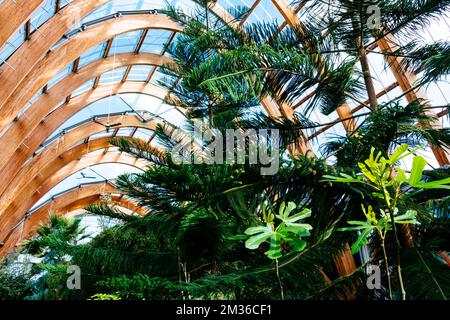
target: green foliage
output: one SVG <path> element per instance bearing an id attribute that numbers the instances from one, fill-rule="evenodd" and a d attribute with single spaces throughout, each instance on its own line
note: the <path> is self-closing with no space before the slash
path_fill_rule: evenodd
<path id="1" fill-rule="evenodd" d="M 420 224 L 417 219 L 417 211 L 408 208 L 404 213 L 399 214 L 398 202 L 403 201 L 422 189 L 448 189 L 449 178 L 427 182 L 422 182 L 423 171 L 427 163 L 422 156 L 414 156 L 411 170 L 408 178 L 403 169 L 395 166 L 399 161 L 413 154 L 415 150 L 409 152 L 407 144 L 399 146 L 387 159 L 379 151 L 375 157 L 375 149 L 372 148 L 370 157 L 362 163 L 358 163 L 360 174 L 355 177 L 342 173 L 338 176 L 324 176 L 326 180 L 341 183 L 355 183 L 368 187 L 361 192 L 364 198 L 364 192 L 369 192 L 377 204 L 380 215 L 376 214 L 371 205 L 366 208 L 362 204 L 362 209 L 367 221 L 348 221 L 351 227 L 340 228 L 341 231 L 359 231 L 359 236 L 351 248 L 352 253 L 358 252 L 363 246 L 368 244 L 368 237 L 374 232 L 379 236 L 386 266 L 390 298 L 393 299 L 388 261 L 388 257 L 385 246 L 385 241 L 388 231 L 393 230 L 394 241 L 397 251 L 397 276 L 399 283 L 399 289 L 402 295 L 402 299 L 406 299 L 406 294 L 401 267 L 400 247 L 395 224 L 407 225 Z M 445 295 L 428 266 L 423 259 L 419 249 L 417 253 L 421 263 L 426 269 L 436 285 L 441 297 L 445 299 Z M 409 193 L 404 191 L 405 184 L 418 190 Z"/>
<path id="2" fill-rule="evenodd" d="M 407 184 L 412 187 L 418 189 L 445 189 L 449 188 L 450 178 L 428 182 L 421 182 L 423 171 L 427 163 L 423 157 L 419 156 L 414 156 L 411 170 L 408 178 L 403 168 L 395 167 L 396 163 L 414 153 L 415 150 L 408 152 L 408 145 L 404 144 L 395 150 L 393 154 L 387 158 L 383 157 L 380 151 L 375 157 L 375 149 L 372 148 L 370 156 L 364 163 L 359 163 L 360 175 L 354 177 L 341 172 L 340 177 L 330 176 L 324 176 L 325 180 L 342 183 L 358 183 L 369 187 L 372 196 L 382 201 L 382 206 L 379 208 L 380 214 L 379 218 L 370 204 L 366 209 L 362 204 L 362 209 L 367 220 L 365 221 L 348 221 L 348 224 L 356 225 L 352 227 L 341 228 L 340 231 L 361 231 L 357 240 L 352 246 L 352 253 L 358 252 L 362 246 L 367 245 L 367 239 L 372 231 L 376 231 L 382 240 L 386 237 L 386 233 L 393 228 L 392 223 L 403 224 L 420 224 L 416 219 L 417 212 L 413 210 L 408 210 L 400 215 L 397 205 L 399 200 L 407 198 L 411 194 L 405 194 L 402 190 L 403 184 Z"/>
<path id="3" fill-rule="evenodd" d="M 400 97 L 379 105 L 368 112 L 354 113 L 359 125 L 353 133 L 327 141 L 320 147 L 326 157 L 336 156 L 336 165 L 330 166 L 330 159 L 288 154 L 288 147 L 303 141 L 305 132 L 309 135 L 329 124 L 312 122 L 310 115 L 317 111 L 329 115 L 348 99 L 360 105 L 367 97 L 367 85 L 358 65 L 362 50 L 371 53 L 371 44 L 389 33 L 410 41 L 393 53 L 376 51 L 372 54 L 402 55 L 406 69 L 424 72 L 417 84 L 417 89 L 448 74 L 448 42 L 426 45 L 411 40 L 410 33 L 421 29 L 448 9 L 450 1 L 425 0 L 374 1 L 382 10 L 381 30 L 374 30 L 367 27 L 369 0 L 308 1 L 304 26 L 281 29 L 277 24 L 244 24 L 242 28 L 235 28 L 216 17 L 209 8 L 211 1 L 201 0 L 199 10 L 189 14 L 171 7 L 162 11 L 185 28 L 166 49 L 175 62 L 160 67 L 165 76 L 158 83 L 172 92 L 164 101 L 186 112 L 187 120 L 183 132 L 188 136 L 192 136 L 195 119 L 223 133 L 227 129 L 280 129 L 280 148 L 280 169 L 274 176 L 260 176 L 260 165 L 175 164 L 170 153 L 179 141 L 171 134 L 177 129 L 167 124 L 157 126 L 155 139 L 165 150 L 137 138 L 115 138 L 110 141 L 122 151 L 151 162 L 145 172 L 121 175 L 116 181 L 118 189 L 128 198 L 147 210 L 145 217 L 124 215 L 112 202 L 100 202 L 86 207 L 89 213 L 113 218 L 121 223 L 102 232 L 86 245 L 77 244 L 82 231 L 78 222 L 52 217 L 50 225 L 39 230 L 38 236 L 25 244 L 25 252 L 43 258 L 43 263 L 34 266 L 29 277 L 38 275 L 29 298 L 116 300 L 171 299 L 280 299 L 305 299 L 384 298 L 402 295 L 401 288 L 391 288 L 391 278 L 397 280 L 402 273 L 408 299 L 443 299 L 448 296 L 448 271 L 435 254 L 441 250 L 450 250 L 448 232 L 448 170 L 425 171 L 425 159 L 415 156 L 410 172 L 397 167 L 397 162 L 412 154 L 408 150 L 427 143 L 436 146 L 450 146 L 448 129 L 439 130 L 428 124 L 432 118 L 427 115 L 433 106 L 421 100 L 404 105 Z M 336 275 L 333 261 L 346 244 L 352 242 L 352 253 L 357 253 L 365 244 L 372 252 L 369 262 L 383 268 L 383 289 L 374 293 L 368 291 L 362 266 L 349 276 Z M 290 117 L 271 118 L 260 112 L 261 98 L 271 97 L 280 105 L 295 104 L 313 91 L 313 96 Z M 68 260 L 82 268 L 83 289 L 76 294 L 64 290 Z M 409 227 L 418 250 L 410 251 L 398 245 L 397 229 L 403 233 L 403 226 Z M 233 13 L 237 22 L 247 13 L 248 8 L 237 8 Z M 10 293 L 19 298 L 22 289 L 20 285 Z M 399 268 L 397 274 L 391 274 L 391 265 Z M 11 287 L 11 278 L 5 278 L 6 288 Z M 197 149 L 190 156 L 197 156 L 202 152 Z M 366 220 L 360 221 L 361 207 Z"/>
<path id="4" fill-rule="evenodd" d="M 11 272 L 6 269 L 2 268 L 0 271 L 0 300 L 21 300 L 29 293 L 29 289 L 27 283 L 29 278 L 25 275 L 19 275 L 11 274 Z"/>
<path id="5" fill-rule="evenodd" d="M 270 245 L 269 250 L 265 254 L 271 259 L 279 259 L 282 255 L 282 247 L 284 242 L 290 245 L 292 252 L 302 252 L 306 247 L 307 243 L 300 238 L 310 236 L 311 225 L 298 222 L 305 218 L 310 217 L 311 213 L 310 209 L 305 209 L 298 213 L 291 215 L 292 211 L 297 208 L 294 202 L 290 202 L 286 205 L 283 201 L 280 206 L 279 210 L 279 214 L 275 215 L 271 212 L 271 207 L 266 214 L 264 207 L 263 210 L 264 220 L 267 224 L 264 226 L 249 227 L 244 233 L 251 236 L 245 243 L 245 246 L 249 249 L 253 250 L 258 248 L 264 241 L 269 241 Z M 280 222 L 275 225 L 275 216 Z"/>
<path id="6" fill-rule="evenodd" d="M 50 217 L 50 223 L 39 228 L 36 233 L 36 237 L 27 241 L 23 244 L 24 252 L 40 257 L 44 257 L 44 263 L 57 263 L 62 260 L 65 253 L 65 251 L 61 250 L 61 246 L 68 244 L 74 244 L 83 238 L 79 238 L 84 231 L 80 226 L 81 219 L 68 219 L 51 214 Z"/>
<path id="7" fill-rule="evenodd" d="M 121 298 L 116 295 L 110 294 L 96 294 L 92 296 L 91 297 L 91 298 L 87 300 L 121 300 Z"/>
<path id="8" fill-rule="evenodd" d="M 99 282 L 99 286 L 102 290 L 114 292 L 114 295 L 123 300 L 167 300 L 181 298 L 181 291 L 183 286 L 163 278 L 157 277 L 150 277 L 139 273 L 132 276 L 123 276 L 115 277 Z"/>

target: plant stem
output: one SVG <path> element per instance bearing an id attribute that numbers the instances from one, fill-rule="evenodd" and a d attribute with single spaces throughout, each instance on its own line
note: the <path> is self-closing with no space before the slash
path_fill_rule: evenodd
<path id="1" fill-rule="evenodd" d="M 284 300 L 284 291 L 280 275 L 279 268 L 279 260 L 277 259 L 275 259 L 276 269 L 276 273 L 279 284 L 281 296 L 281 300 Z"/>
<path id="2" fill-rule="evenodd" d="M 358 17 L 354 17 L 353 22 L 354 30 L 361 29 L 361 34 L 356 37 L 356 43 L 358 50 L 358 54 L 361 67 L 368 97 L 369 104 L 372 110 L 377 110 L 378 106 L 378 102 L 375 89 L 371 75 L 370 67 L 368 62 L 367 53 L 366 49 L 364 45 L 362 31 L 362 22 L 359 26 L 360 21 L 359 21 Z M 360 13 L 359 18 L 363 17 Z"/>
<path id="3" fill-rule="evenodd" d="M 397 230 L 395 224 L 394 213 L 392 208 L 395 208 L 396 203 L 398 196 L 396 196 L 393 205 L 389 200 L 387 195 L 388 191 L 387 191 L 386 187 L 381 180 L 379 186 L 383 189 L 383 197 L 386 204 L 390 216 L 390 220 L 392 227 L 394 238 L 394 242 L 396 249 L 397 270 L 398 276 L 399 287 L 402 295 L 402 300 L 406 300 L 406 290 L 405 292 L 402 276 L 401 267 L 400 250 L 401 246 L 398 237 Z M 397 193 L 398 191 L 400 189 L 397 189 Z"/>
<path id="4" fill-rule="evenodd" d="M 388 261 L 385 245 L 385 240 L 386 239 L 382 238 L 382 242 L 381 244 L 383 252 L 385 265 L 386 271 L 387 272 L 388 284 L 390 300 L 393 300 L 392 293 L 392 289 L 390 273 Z"/>
<path id="5" fill-rule="evenodd" d="M 400 251 L 400 243 L 398 237 L 393 213 L 390 207 L 389 208 L 390 216 L 391 220 L 394 237 L 394 240 L 396 248 L 397 269 L 398 277 L 399 284 L 402 296 L 402 300 L 406 300 L 406 290 L 405 292 L 402 276 L 401 266 Z"/>

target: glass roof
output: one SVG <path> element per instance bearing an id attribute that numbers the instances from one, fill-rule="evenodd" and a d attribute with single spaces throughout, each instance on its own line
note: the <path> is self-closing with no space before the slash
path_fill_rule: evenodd
<path id="1" fill-rule="evenodd" d="M 123 53 L 141 53 L 145 52 L 166 55 L 164 48 L 170 42 L 177 41 L 177 35 L 168 30 L 137 30 L 121 34 L 110 40 L 91 48 L 81 55 L 77 63 L 73 62 L 60 71 L 24 106 L 19 115 L 22 116 L 44 92 L 51 89 L 73 72 L 103 58 Z M 122 94 L 118 96 L 111 96 L 91 104 L 71 117 L 52 134 L 48 137 L 47 142 L 65 130 L 96 115 L 101 114 L 130 111 L 131 107 L 136 110 L 144 110 L 176 125 L 182 125 L 183 116 L 172 107 L 163 103 L 156 98 L 141 94 Z M 136 65 L 116 68 L 88 81 L 75 90 L 69 97 L 65 98 L 56 106 L 48 106 L 53 111 L 74 97 L 98 86 L 129 81 L 134 81 L 156 84 L 162 79 L 162 74 L 157 67 L 145 65 Z M 195 9 L 197 5 L 193 0 L 113 0 L 98 8 L 80 20 L 68 33 L 84 32 L 78 28 L 83 24 L 91 23 L 114 14 L 129 11 L 158 10 L 166 7 L 168 3 L 187 11 Z M 217 0 L 218 5 L 228 10 L 232 16 L 239 6 L 251 10 L 242 20 L 241 24 L 276 21 L 280 24 L 286 21 L 271 0 Z M 402 91 L 382 55 L 376 54 L 377 47 L 369 55 L 369 63 L 374 71 L 375 87 L 379 95 L 380 103 L 402 95 Z M 60 1 L 60 8 L 56 7 L 58 0 L 46 0 L 30 19 L 31 33 L 39 31 L 39 27 L 51 19 L 56 12 L 73 1 L 67 0 Z M 427 87 L 427 95 L 434 106 L 449 105 L 450 84 L 447 78 Z M 442 39 L 450 40 L 450 19 L 443 17 L 441 22 L 434 22 L 429 29 L 423 31 L 419 36 L 426 42 Z M 16 32 L 0 50 L 0 65 L 8 62 L 8 58 L 26 41 L 25 21 L 23 26 Z M 310 141 L 315 152 L 321 154 L 320 144 L 332 137 L 346 134 L 341 122 L 323 130 L 322 134 L 310 136 Z M 130 135 L 146 139 L 151 137 L 151 133 L 141 129 L 123 128 L 112 134 Z M 336 112 L 326 116 L 314 110 L 309 117 L 314 122 L 332 122 L 339 118 Z M 288 1 L 301 20 L 307 19 L 307 3 L 303 8 L 302 1 Z M 349 99 L 348 103 L 355 115 L 368 112 L 359 102 Z M 433 166 L 438 165 L 428 149 L 421 152 L 428 158 Z M 444 113 L 441 117 L 442 126 L 449 127 L 449 122 Z M 61 183 L 51 194 L 59 193 L 65 184 Z M 57 45 L 67 41 L 68 37 L 64 37 Z M 302 105 L 298 105 L 296 111 L 302 110 Z M 360 123 L 364 118 L 360 117 L 356 121 Z M 40 200 L 48 199 L 48 194 Z M 441 28 L 445 24 L 448 28 Z M 97 135 L 110 134 L 110 132 Z"/>

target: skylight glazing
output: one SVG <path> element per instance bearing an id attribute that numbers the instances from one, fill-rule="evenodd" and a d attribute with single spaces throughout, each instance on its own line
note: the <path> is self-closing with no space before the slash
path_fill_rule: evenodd
<path id="1" fill-rule="evenodd" d="M 83 67 L 97 60 L 101 59 L 104 53 L 107 43 L 108 42 L 104 42 L 104 43 L 92 48 L 82 55 L 81 55 L 79 63 L 79 68 Z"/>
<path id="2" fill-rule="evenodd" d="M 178 126 L 184 121 L 182 114 L 171 106 L 164 104 L 157 98 L 141 94 L 129 93 L 105 98 L 88 106 L 69 119 L 48 137 L 47 142 L 65 130 L 96 115 L 127 111 L 131 111 L 130 105 L 136 110 L 144 110 Z M 177 37 L 173 32 L 165 30 L 137 30 L 119 35 L 113 39 L 107 56 L 112 57 L 116 54 L 137 52 L 139 40 L 146 35 L 138 51 L 142 53 L 166 54 L 163 49 L 169 41 L 176 41 Z M 158 85 L 161 80 L 170 85 L 175 83 L 176 78 L 168 79 L 157 67 L 145 65 L 135 65 L 130 67 L 119 67 L 103 74 L 97 79 L 93 78 L 79 87 L 71 94 L 72 98 L 98 85 L 105 85 L 128 81 L 149 82 Z M 232 14 L 239 7 L 245 7 L 250 10 L 245 19 L 246 24 L 251 23 L 276 21 L 280 24 L 284 22 L 283 17 L 271 0 L 218 0 L 218 4 Z M 369 55 L 369 61 L 376 90 L 379 94 L 379 102 L 384 102 L 403 95 L 390 68 L 385 61 L 382 55 L 375 53 L 380 50 L 376 48 Z M 93 11 L 73 26 L 72 31 L 81 25 L 112 14 L 125 11 L 163 9 L 167 5 L 167 0 L 137 0 L 131 1 L 113 0 Z M 445 79 L 427 87 L 426 92 L 432 104 L 437 106 L 449 104 L 450 83 Z M 56 0 L 48 0 L 30 17 L 31 32 L 39 32 L 38 28 L 52 17 L 56 11 Z M 316 154 L 321 155 L 320 146 L 329 139 L 346 134 L 342 123 L 338 123 L 309 140 Z M 21 27 L 0 51 L 0 65 L 9 58 L 26 39 L 25 27 Z M 442 23 L 436 23 L 421 34 L 425 41 L 444 39 L 450 39 L 450 27 L 447 19 Z M 80 57 L 77 68 L 82 68 L 93 62 L 98 61 L 106 55 L 107 41 L 95 47 L 91 48 Z M 144 129 L 122 128 L 117 131 L 113 130 L 92 135 L 90 139 L 115 135 L 131 135 L 150 140 L 152 132 Z M 310 121 L 321 123 L 330 123 L 340 118 L 336 112 L 326 115 L 321 114 L 317 109 L 310 114 Z M 69 75 L 73 69 L 73 62 L 57 74 L 47 85 L 48 90 Z M 170 1 L 168 3 L 188 11 L 199 7 L 193 0 Z M 359 101 L 348 98 L 347 102 L 351 109 L 358 109 L 353 113 L 360 116 L 369 110 Z M 298 2 L 289 1 L 295 3 L 294 10 L 303 22 L 307 17 L 308 4 L 297 7 Z M 41 89 L 21 111 L 20 116 L 44 93 Z M 420 152 L 430 160 L 432 165 L 437 164 L 428 147 Z M 444 113 L 441 117 L 442 126 L 449 127 L 449 121 Z M 63 191 L 63 182 L 52 193 Z M 361 124 L 365 117 L 356 118 L 357 124 Z M 59 4 L 63 7 L 71 2 L 64 0 Z M 448 25 L 448 30 L 442 30 L 442 25 Z M 48 194 L 39 201 L 48 200 Z M 301 111 L 307 102 L 296 110 Z M 64 99 L 56 108 L 65 103 Z M 366 97 L 360 97 L 364 103 Z M 407 103 L 404 97 L 402 102 Z"/>
<path id="3" fill-rule="evenodd" d="M 60 10 L 73 1 L 71 0 L 61 0 L 59 4 L 59 8 L 57 8 L 57 0 L 46 0 L 41 7 L 36 10 L 31 17 L 29 21 L 30 25 L 30 35 L 34 32 L 39 32 L 39 28 L 52 17 Z M 24 20 L 24 25 L 20 27 L 18 31 L 14 34 L 0 50 L 0 66 L 7 61 L 10 56 L 25 42 L 26 38 L 26 31 L 27 27 Z"/>

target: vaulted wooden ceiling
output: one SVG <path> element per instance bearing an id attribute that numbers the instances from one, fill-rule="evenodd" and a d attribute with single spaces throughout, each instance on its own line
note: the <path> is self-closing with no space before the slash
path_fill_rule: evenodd
<path id="1" fill-rule="evenodd" d="M 100 122 L 106 120 L 98 113 L 73 125 L 64 127 L 65 123 L 80 111 L 100 100 L 119 94 L 138 93 L 162 99 L 169 93 L 158 85 L 159 74 L 158 67 L 170 61 L 164 49 L 165 45 L 176 40 L 176 34 L 182 31 L 181 27 L 167 17 L 154 11 L 166 6 L 164 0 L 141 1 L 81 0 L 2 0 L 0 4 L 0 160 L 0 242 L 4 243 L 3 254 L 31 232 L 36 224 L 45 219 L 44 211 L 51 207 L 58 212 L 67 212 L 101 196 L 93 187 L 86 187 L 89 191 L 81 192 L 73 188 L 32 208 L 39 200 L 61 181 L 86 167 L 103 163 L 123 163 L 142 168 L 147 164 L 110 149 L 107 139 L 120 134 L 120 128 L 135 128 L 127 133 L 132 137 L 140 127 L 151 131 L 160 119 L 143 122 L 142 117 L 134 112 L 112 115 L 108 114 L 107 121 L 117 120 L 121 124 L 109 132 Z M 292 6 L 285 0 L 257 0 L 235 1 L 221 0 L 211 5 L 211 11 L 224 20 L 236 26 L 262 19 L 267 19 L 274 13 L 281 21 L 281 28 L 302 26 L 300 15 L 305 3 Z M 411 90 L 416 75 L 401 71 L 399 58 L 393 57 L 388 61 L 396 81 L 387 85 L 378 94 L 379 98 L 398 87 L 405 93 L 408 101 L 413 101 L 418 96 L 426 99 L 426 92 Z M 262 99 L 261 104 L 269 115 L 290 117 L 305 103 L 306 98 L 293 105 L 277 105 L 273 98 Z M 243 19 L 236 21 L 225 8 L 237 3 L 248 6 L 250 10 Z M 345 102 L 337 111 L 336 118 L 345 119 L 362 109 L 365 105 L 351 106 Z M 302 152 L 312 149 L 310 140 L 334 127 L 330 125 L 322 128 L 297 147 Z M 446 152 L 434 147 L 433 152 L 439 165 L 449 164 Z M 377 42 L 379 50 L 392 51 L 396 40 Z M 182 7 L 192 7 L 196 5 L 193 1 L 184 0 L 172 2 Z M 351 121 L 343 121 L 341 130 L 352 131 L 356 125 Z M 124 205 L 137 210 L 136 206 L 117 196 Z M 98 134 L 106 131 L 106 135 L 98 139 Z M 109 185 L 104 191 L 115 192 Z"/>

